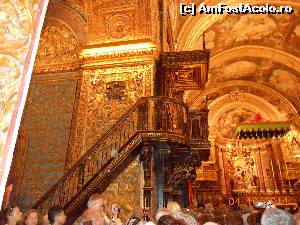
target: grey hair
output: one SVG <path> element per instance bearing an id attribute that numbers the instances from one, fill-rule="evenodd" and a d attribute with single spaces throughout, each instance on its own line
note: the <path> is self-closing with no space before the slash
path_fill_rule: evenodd
<path id="1" fill-rule="evenodd" d="M 157 221 L 163 216 L 172 214 L 171 213 L 170 210 L 166 208 L 159 208 L 157 211 L 155 218 L 156 218 L 156 222 Z"/>
<path id="2" fill-rule="evenodd" d="M 264 225 L 293 225 L 293 219 L 290 213 L 287 212 L 283 210 L 275 208 L 269 208 L 271 209 L 266 209 L 263 214 L 261 220 L 261 224 Z"/>
<path id="3" fill-rule="evenodd" d="M 88 208 L 91 208 L 97 205 L 101 206 L 102 205 L 104 204 L 104 201 L 99 194 L 93 194 L 89 199 L 88 203 L 87 204 Z"/>

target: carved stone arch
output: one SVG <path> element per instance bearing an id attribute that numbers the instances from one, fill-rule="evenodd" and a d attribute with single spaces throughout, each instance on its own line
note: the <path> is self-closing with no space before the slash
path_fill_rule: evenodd
<path id="1" fill-rule="evenodd" d="M 297 110 L 295 108 L 286 98 L 279 93 L 273 89 L 267 86 L 257 83 L 249 81 L 239 80 L 232 80 L 234 81 L 229 81 L 219 84 L 210 87 L 203 92 L 197 91 L 191 91 L 186 101 L 190 106 L 191 108 L 195 108 L 200 106 L 201 102 L 205 95 L 209 97 L 210 102 L 219 97 L 229 93 L 233 91 L 237 92 L 240 91 L 244 93 L 248 93 L 259 96 L 263 98 L 268 102 L 277 108 L 277 110 L 281 112 L 281 111 L 298 116 Z M 190 99 L 194 99 L 191 102 Z"/>
<path id="2" fill-rule="evenodd" d="M 264 120 L 269 121 L 285 121 L 286 119 L 274 106 L 260 97 L 252 94 L 246 93 L 242 93 L 243 96 L 242 99 L 233 99 L 231 94 L 227 94 L 220 97 L 215 100 L 209 104 L 209 130 L 212 135 L 216 135 L 218 131 L 218 127 L 220 124 L 221 117 L 225 114 L 228 114 L 236 109 L 236 113 L 239 109 L 242 113 L 244 111 L 248 111 L 249 115 L 251 112 L 253 117 L 256 113 L 261 115 Z"/>
<path id="3" fill-rule="evenodd" d="M 14 205 L 18 204 L 19 197 L 24 171 L 27 154 L 29 141 L 28 143 L 28 137 L 26 133 L 25 128 L 21 125 L 20 124 L 18 136 L 16 141 L 11 168 L 7 181 L 6 185 L 6 189 L 2 206 L 2 208 L 6 208 L 9 205 Z"/>
<path id="4" fill-rule="evenodd" d="M 53 17 L 47 17 L 44 23 L 43 29 L 41 35 L 40 41 L 35 63 L 34 72 L 35 74 L 39 74 L 52 72 L 54 73 L 61 72 L 78 71 L 81 67 L 82 61 L 80 57 L 82 47 L 79 41 L 74 32 L 68 24 L 61 20 L 57 18 Z"/>
<path id="5" fill-rule="evenodd" d="M 192 16 L 188 17 L 179 32 L 177 42 L 178 50 L 189 50 L 194 49 L 198 41 L 199 43 L 199 38 L 203 33 L 205 31 L 216 22 L 223 18 L 227 14 L 220 14 L 216 15 L 212 14 L 206 14 L 194 17 Z M 284 5 L 289 5 L 295 8 L 300 8 L 300 3 L 295 1 L 277 0 L 272 0 L 268 2 L 271 5 L 279 6 Z M 241 2 L 238 0 L 229 0 L 225 5 L 237 5 Z M 259 0 L 255 0 L 251 1 L 251 5 L 260 4 L 265 4 L 265 1 Z M 216 0 L 211 0 L 208 5 L 215 5 L 220 2 Z"/>
<path id="6" fill-rule="evenodd" d="M 300 59 L 286 52 L 276 49 L 268 47 L 262 46 L 244 45 L 246 46 L 242 46 L 230 49 L 222 52 L 212 57 L 210 61 L 210 68 L 213 68 L 226 62 L 230 60 L 232 61 L 233 59 L 243 57 L 257 57 L 266 58 L 280 63 L 290 68 L 299 73 L 300 73 Z"/>
<path id="7" fill-rule="evenodd" d="M 253 112 L 254 113 L 261 113 L 266 120 L 278 121 L 279 120 L 283 121 L 292 120 L 299 126 L 300 124 L 300 120 L 296 110 L 292 104 L 283 96 L 271 88 L 254 82 L 237 80 L 235 81 L 230 81 L 210 87 L 202 93 L 193 90 L 187 97 L 186 102 L 190 105 L 191 109 L 195 109 L 200 108 L 204 96 L 208 96 L 209 102 L 208 106 L 210 111 L 209 114 L 209 122 L 210 126 L 213 124 L 219 124 L 218 119 L 222 115 L 235 107 L 239 107 Z M 209 131 L 215 132 L 214 128 L 211 126 Z M 236 98 L 233 98 L 232 95 L 236 95 Z"/>
<path id="8" fill-rule="evenodd" d="M 60 2 L 50 2 L 48 7 L 46 16 L 46 20 L 49 18 L 54 18 L 58 20 L 63 21 L 64 24 L 68 26 L 75 36 L 79 44 L 82 46 L 86 44 L 87 28 L 87 21 L 85 17 L 77 11 L 72 8 L 72 7 L 68 6 L 68 3 Z"/>

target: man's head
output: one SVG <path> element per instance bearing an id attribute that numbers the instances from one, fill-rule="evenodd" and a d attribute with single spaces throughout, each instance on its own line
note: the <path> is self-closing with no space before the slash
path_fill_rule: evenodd
<path id="1" fill-rule="evenodd" d="M 266 209 L 263 214 L 261 220 L 261 224 L 264 225 L 293 225 L 293 219 L 291 215 L 283 210 L 275 208 L 269 208 L 271 209 Z"/>
<path id="2" fill-rule="evenodd" d="M 17 222 L 22 220 L 22 217 L 23 213 L 21 212 L 19 207 L 17 206 L 13 206 L 15 207 L 12 207 L 8 209 L 7 208 L 6 215 L 5 214 L 7 221 L 13 221 Z"/>
<path id="3" fill-rule="evenodd" d="M 113 217 L 112 204 L 110 203 L 105 203 L 104 201 L 104 207 L 105 205 L 104 211 L 107 217 L 108 216 L 109 218 Z"/>
<path id="4" fill-rule="evenodd" d="M 167 209 L 170 210 L 171 214 L 175 214 L 174 213 L 181 210 L 181 208 L 179 204 L 177 202 L 173 201 L 169 201 L 167 204 Z"/>
<path id="5" fill-rule="evenodd" d="M 162 216 L 168 215 L 171 215 L 171 213 L 169 209 L 165 208 L 159 208 L 157 211 L 155 218 L 157 222 Z"/>
<path id="6" fill-rule="evenodd" d="M 137 206 L 133 209 L 132 214 L 132 215 L 134 218 L 141 219 L 142 219 L 144 215 L 144 212 L 142 208 L 143 207 Z"/>
<path id="7" fill-rule="evenodd" d="M 53 206 L 55 207 L 50 208 L 48 212 L 48 218 L 49 222 L 51 225 L 56 224 L 62 225 L 65 224 L 66 220 L 66 214 L 65 216 L 64 211 L 62 207 L 58 206 Z"/>
<path id="8" fill-rule="evenodd" d="M 39 215 L 37 210 L 34 209 L 30 209 L 24 214 L 23 219 L 25 224 L 28 225 L 35 225 L 39 223 Z"/>
<path id="9" fill-rule="evenodd" d="M 169 215 L 165 215 L 161 217 L 159 218 L 161 219 L 159 219 L 157 224 L 160 225 L 172 225 L 176 223 L 176 219 L 173 217 Z"/>
<path id="10" fill-rule="evenodd" d="M 120 209 L 117 204 L 113 203 L 115 204 L 112 204 L 112 214 L 118 216 L 120 213 Z"/>
<path id="11" fill-rule="evenodd" d="M 91 209 L 99 210 L 103 211 L 104 209 L 105 204 L 104 204 L 105 202 L 104 201 L 99 194 L 93 194 L 89 199 L 88 203 L 87 204 L 88 208 Z"/>

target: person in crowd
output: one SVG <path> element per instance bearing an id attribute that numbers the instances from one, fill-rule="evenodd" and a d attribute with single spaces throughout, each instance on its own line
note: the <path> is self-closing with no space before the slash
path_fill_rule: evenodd
<path id="1" fill-rule="evenodd" d="M 122 223 L 119 217 L 120 209 L 116 204 L 112 204 L 106 203 L 105 210 L 105 214 L 104 218 L 105 224 L 114 225 L 122 225 Z"/>
<path id="2" fill-rule="evenodd" d="M 202 225 L 219 225 L 217 223 L 213 222 L 207 222 Z"/>
<path id="3" fill-rule="evenodd" d="M 157 225 L 174 225 L 176 223 L 176 219 L 173 217 L 169 215 L 164 215 L 160 217 L 157 223 Z"/>
<path id="4" fill-rule="evenodd" d="M 120 218 L 119 219 L 120 209 L 117 204 L 112 204 L 112 218 L 111 222 L 114 224 L 118 225 L 122 225 L 122 222 Z"/>
<path id="5" fill-rule="evenodd" d="M 143 225 L 147 223 L 147 221 L 143 221 L 144 216 L 146 216 L 151 222 L 156 223 L 155 218 L 152 216 L 151 211 L 151 210 L 147 208 L 144 210 L 139 206 L 135 206 L 133 210 L 130 218 L 127 222 L 126 225 Z"/>
<path id="6" fill-rule="evenodd" d="M 294 224 L 296 225 L 300 225 L 300 215 L 297 215 L 294 220 Z"/>
<path id="7" fill-rule="evenodd" d="M 42 219 L 42 225 L 50 225 L 48 218 L 48 214 L 45 214 L 43 218 Z"/>
<path id="8" fill-rule="evenodd" d="M 76 224 L 83 224 L 86 222 L 90 221 L 92 225 L 103 225 L 108 224 L 104 221 L 106 205 L 104 199 L 103 200 L 99 194 L 93 194 L 89 199 L 88 203 L 87 204 L 88 209 L 84 212 L 82 216 L 77 220 Z"/>
<path id="9" fill-rule="evenodd" d="M 104 225 L 109 225 L 111 223 L 112 213 L 112 205 L 105 200 L 103 198 L 103 204 L 104 220 Z"/>
<path id="10" fill-rule="evenodd" d="M 185 221 L 181 219 L 177 219 L 175 223 L 175 225 L 188 225 Z"/>
<path id="11" fill-rule="evenodd" d="M 185 221 L 186 224 L 191 225 L 197 225 L 198 223 L 193 216 L 187 215 L 189 214 L 183 214 L 185 213 L 181 212 L 181 208 L 177 202 L 171 201 L 169 203 L 168 201 L 167 207 L 170 211 L 172 216 L 176 219 L 178 220 L 180 219 L 184 221 Z"/>
<path id="12" fill-rule="evenodd" d="M 5 213 L 6 225 L 15 225 L 22 220 L 22 217 L 23 213 L 21 212 L 19 207 L 17 206 L 16 206 L 6 209 L 4 215 Z"/>
<path id="13" fill-rule="evenodd" d="M 159 208 L 157 211 L 156 215 L 155 216 L 156 221 L 160 221 L 158 220 L 163 216 L 167 215 L 171 215 L 170 209 L 169 211 L 167 208 Z"/>
<path id="14" fill-rule="evenodd" d="M 263 214 L 261 220 L 261 224 L 264 225 L 293 225 L 293 219 L 291 215 L 283 210 L 275 208 L 268 208 L 270 209 L 266 209 Z"/>
<path id="15" fill-rule="evenodd" d="M 50 224 L 53 225 L 64 225 L 66 222 L 66 216 L 62 207 L 58 206 L 53 206 L 55 207 L 50 208 L 48 212 L 48 219 Z"/>
<path id="16" fill-rule="evenodd" d="M 187 224 L 182 220 L 178 220 L 173 217 L 169 215 L 165 215 L 161 217 L 160 218 L 157 223 L 157 225 L 189 225 Z"/>
<path id="17" fill-rule="evenodd" d="M 242 209 L 242 213 L 243 225 L 249 225 L 248 220 L 249 214 L 250 216 L 250 211 L 247 207 L 243 207 Z"/>
<path id="18" fill-rule="evenodd" d="M 39 214 L 37 210 L 33 209 L 29 209 L 23 216 L 23 224 L 26 225 L 36 225 L 40 224 L 39 218 Z"/>
<path id="19" fill-rule="evenodd" d="M 297 211 L 293 214 L 294 219 L 295 221 L 297 217 L 300 217 L 300 206 L 299 206 Z"/>

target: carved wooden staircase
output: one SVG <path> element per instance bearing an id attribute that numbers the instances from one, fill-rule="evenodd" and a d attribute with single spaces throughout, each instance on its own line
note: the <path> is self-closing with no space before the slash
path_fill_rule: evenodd
<path id="1" fill-rule="evenodd" d="M 87 151 L 55 184 L 33 207 L 44 213 L 53 205 L 59 205 L 64 207 L 68 217 L 68 224 L 72 224 L 83 212 L 86 208 L 86 204 L 91 194 L 95 192 L 102 193 L 117 175 L 121 173 L 140 152 L 141 147 L 144 141 L 150 140 L 159 141 L 175 141 L 189 147 L 190 143 L 188 124 L 189 110 L 187 105 L 180 101 L 165 97 L 150 97 L 140 99 L 136 104 L 132 106 L 128 112 L 120 118 L 110 130 Z"/>

